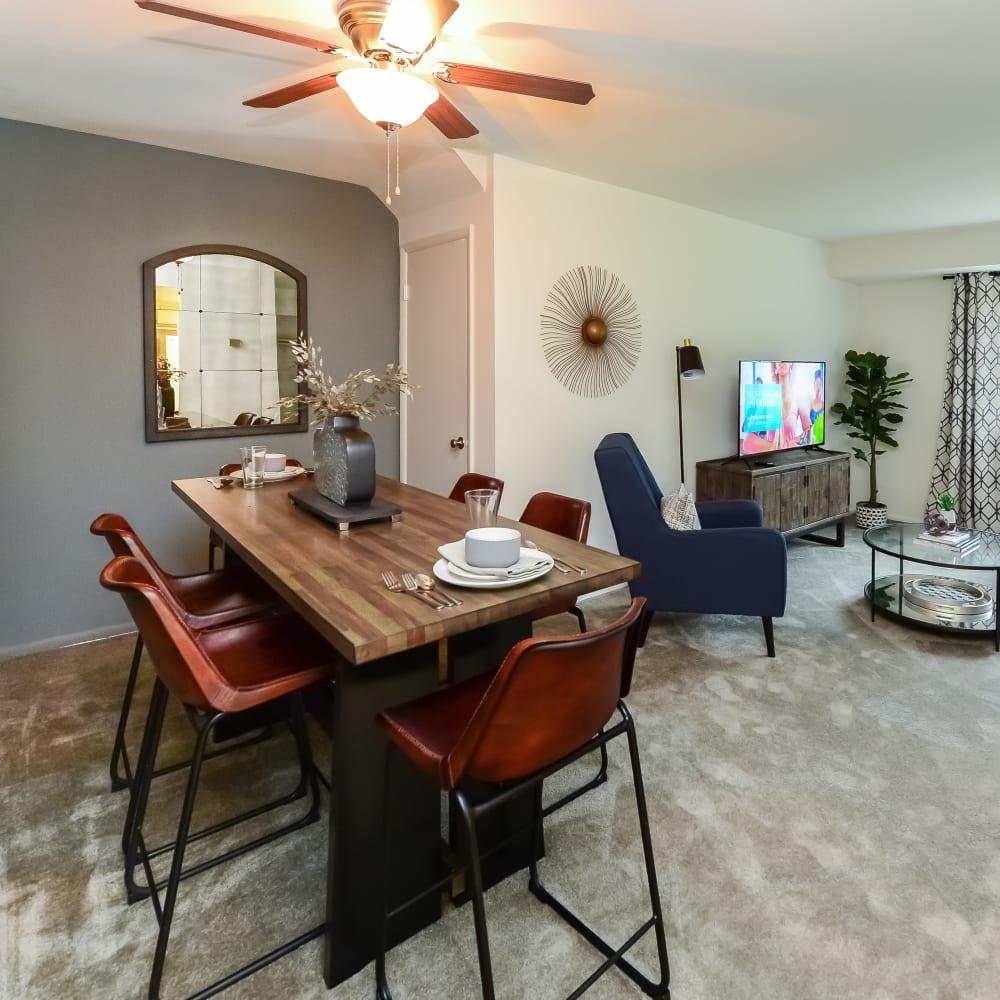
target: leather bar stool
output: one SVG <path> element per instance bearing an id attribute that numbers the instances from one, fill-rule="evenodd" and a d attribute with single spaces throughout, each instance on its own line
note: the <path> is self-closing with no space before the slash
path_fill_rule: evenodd
<path id="1" fill-rule="evenodd" d="M 549 492 L 541 492 L 531 497 L 519 520 L 534 527 L 583 543 L 587 541 L 592 506 L 589 502 Z M 600 763 L 597 774 L 583 785 L 546 807 L 546 815 L 562 807 L 607 780 L 608 759 L 606 747 L 603 743 L 600 747 Z M 578 607 L 575 598 L 555 601 L 533 612 L 532 619 L 536 620 L 568 612 L 577 618 L 580 632 L 586 632 L 586 622 L 583 611 Z"/>
<path id="2" fill-rule="evenodd" d="M 462 503 L 465 502 L 464 492 L 476 489 L 494 489 L 498 491 L 498 504 L 502 497 L 504 486 L 504 481 L 494 477 L 472 472 L 468 472 L 459 477 L 449 495 L 449 499 Z"/>
<path id="3" fill-rule="evenodd" d="M 301 694 L 304 689 L 330 676 L 336 655 L 319 634 L 295 615 L 271 616 L 203 630 L 192 629 L 180 611 L 139 560 L 129 556 L 115 557 L 100 574 L 103 587 L 121 594 L 151 654 L 157 676 L 136 773 L 134 797 L 137 807 L 127 852 L 130 861 L 138 857 L 146 871 L 159 928 L 149 984 L 148 997 L 158 997 L 180 882 L 222 862 L 233 859 L 317 820 L 319 814 L 318 787 L 306 730 Z M 206 749 L 214 731 L 227 719 L 265 706 L 286 713 L 296 741 L 302 782 L 307 782 L 311 793 L 309 811 L 297 821 L 229 850 L 216 859 L 184 869 L 185 849 L 198 835 L 189 831 Z M 168 876 L 164 885 L 154 880 L 142 834 L 168 692 L 181 701 L 195 733 L 195 743 Z M 302 934 L 197 992 L 197 998 L 212 996 L 324 933 L 323 924 Z M 244 815 L 248 818 L 263 811 L 259 809 Z M 166 888 L 161 902 L 160 887 Z"/>
<path id="4" fill-rule="evenodd" d="M 393 751 L 387 756 L 384 798 L 383 873 L 383 919 L 376 965 L 376 1000 L 391 1000 L 385 969 L 386 925 L 415 899 L 390 909 L 385 898 L 391 852 L 392 760 L 401 756 L 441 790 L 450 792 L 460 818 L 476 935 L 483 1000 L 495 997 L 477 839 L 477 820 L 519 795 L 533 794 L 537 856 L 542 833 L 541 782 L 590 751 L 623 735 L 627 738 L 652 915 L 618 947 L 604 940 L 542 885 L 535 859 L 529 865 L 529 891 L 552 908 L 605 957 L 572 997 L 576 997 L 615 966 L 652 998 L 669 998 L 669 973 L 664 930 L 635 727 L 624 699 L 629 690 L 644 602 L 637 598 L 619 620 L 603 629 L 575 636 L 523 640 L 513 648 L 495 674 L 477 677 L 381 713 L 377 720 Z M 654 931 L 660 976 L 655 983 L 623 956 L 649 930 Z M 475 805 L 465 793 L 468 781 L 493 787 L 497 794 Z M 617 710 L 619 721 L 611 724 Z"/>
<path id="5" fill-rule="evenodd" d="M 519 519 L 522 523 L 586 544 L 591 516 L 591 506 L 589 502 L 549 492 L 541 492 L 531 497 Z M 586 632 L 586 622 L 583 612 L 577 607 L 575 599 L 552 602 L 532 614 L 533 620 L 561 613 L 571 613 L 577 618 L 581 632 Z"/>
<path id="6" fill-rule="evenodd" d="M 224 552 L 225 547 L 223 539 L 210 529 L 209 538 L 208 563 L 209 572 L 214 569 L 215 551 Z M 219 468 L 219 477 L 229 476 L 242 469 L 241 463 L 228 463 Z M 298 460 L 293 458 L 286 458 L 286 466 L 302 467 L 302 463 Z"/>
<path id="7" fill-rule="evenodd" d="M 288 611 L 287 605 L 255 574 L 245 568 L 181 576 L 170 574 L 161 568 L 125 518 L 119 514 L 105 513 L 98 516 L 90 526 L 91 533 L 105 538 L 115 556 L 131 556 L 138 559 L 178 608 L 191 628 L 204 628 L 257 616 Z M 141 632 L 136 639 L 130 670 L 123 697 L 110 763 L 111 789 L 118 790 L 131 786 L 132 776 L 125 736 L 143 648 Z M 186 766 L 186 762 L 156 772 L 161 774 Z"/>

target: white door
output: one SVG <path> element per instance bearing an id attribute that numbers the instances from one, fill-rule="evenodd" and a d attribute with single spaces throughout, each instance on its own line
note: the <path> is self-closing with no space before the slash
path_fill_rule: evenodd
<path id="1" fill-rule="evenodd" d="M 468 470 L 470 428 L 469 413 L 469 237 L 462 235 L 403 251 L 403 364 L 418 387 L 411 399 L 404 401 L 401 476 L 409 484 L 447 496 L 459 476 Z"/>

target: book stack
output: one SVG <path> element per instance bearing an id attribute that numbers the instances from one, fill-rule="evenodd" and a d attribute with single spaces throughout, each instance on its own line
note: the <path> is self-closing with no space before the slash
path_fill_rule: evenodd
<path id="1" fill-rule="evenodd" d="M 955 529 L 944 533 L 936 534 L 926 530 L 917 536 L 917 540 L 949 550 L 954 554 L 964 555 L 978 548 L 979 542 L 979 536 L 968 530 L 961 530 Z"/>

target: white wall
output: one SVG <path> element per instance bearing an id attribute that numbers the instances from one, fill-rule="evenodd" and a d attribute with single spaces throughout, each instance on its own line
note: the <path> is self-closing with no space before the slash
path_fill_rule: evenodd
<path id="1" fill-rule="evenodd" d="M 890 374 L 908 370 L 915 382 L 903 387 L 904 395 L 899 399 L 908 406 L 896 436 L 900 447 L 878 457 L 878 499 L 888 505 L 890 517 L 918 522 L 924 517 L 939 429 L 952 310 L 953 283 L 934 277 L 862 286 L 859 290 L 858 327 L 851 346 L 859 350 L 873 350 L 890 357 Z M 866 467 L 855 462 L 853 489 L 854 499 L 865 499 L 867 488 Z"/>
<path id="2" fill-rule="evenodd" d="M 750 356 L 828 361 L 828 386 L 842 383 L 843 355 L 852 336 L 856 288 L 828 278 L 823 250 L 818 243 L 733 220 L 668 201 L 497 157 L 494 166 L 496 402 L 497 410 L 496 472 L 505 479 L 504 513 L 516 517 L 531 494 L 546 489 L 589 499 L 595 504 L 590 540 L 599 547 L 615 547 L 593 461 L 593 451 L 605 433 L 623 430 L 633 433 L 656 477 L 669 488 L 678 483 L 675 346 L 688 336 L 702 349 L 706 378 L 684 384 L 686 482 L 694 488 L 696 461 L 734 453 L 737 434 L 737 361 Z M 630 382 L 610 396 L 596 399 L 574 396 L 550 374 L 542 352 L 539 319 L 549 289 L 565 271 L 586 263 L 603 267 L 620 276 L 637 302 L 642 322 L 642 354 Z M 836 428 L 830 428 L 830 446 L 841 446 Z"/>

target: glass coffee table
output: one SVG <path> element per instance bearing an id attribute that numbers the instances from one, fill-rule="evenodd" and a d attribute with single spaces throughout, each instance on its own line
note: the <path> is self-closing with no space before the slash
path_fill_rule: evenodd
<path id="1" fill-rule="evenodd" d="M 865 586 L 865 594 L 871 603 L 873 622 L 876 610 L 907 623 L 949 631 L 993 634 L 995 649 L 1000 652 L 1000 639 L 996 611 L 996 595 L 1000 590 L 1000 535 L 989 531 L 971 531 L 979 540 L 978 547 L 962 556 L 942 545 L 917 539 L 926 526 L 914 523 L 894 523 L 883 527 L 868 529 L 862 539 L 871 549 L 871 581 Z M 898 573 L 876 578 L 876 553 L 882 553 L 898 558 Z M 952 575 L 955 570 L 992 571 L 994 586 L 992 590 L 981 581 Z M 904 563 L 922 564 L 945 572 L 929 571 L 904 574 Z"/>

